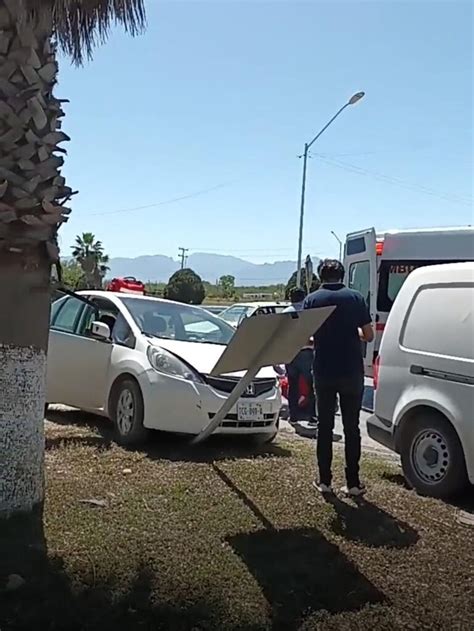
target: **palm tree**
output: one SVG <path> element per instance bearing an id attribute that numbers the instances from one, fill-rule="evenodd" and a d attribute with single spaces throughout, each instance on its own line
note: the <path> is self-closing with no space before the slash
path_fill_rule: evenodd
<path id="1" fill-rule="evenodd" d="M 95 236 L 91 233 L 83 233 L 82 236 L 77 236 L 75 244 L 72 249 L 72 256 L 81 267 L 84 273 L 86 288 L 100 288 L 102 285 L 102 281 L 105 274 L 109 269 L 107 265 L 109 260 L 108 256 L 104 254 L 103 242 L 95 240 Z"/>
<path id="2" fill-rule="evenodd" d="M 0 285 L 2 293 L 0 322 L 0 515 L 30 510 L 43 499 L 43 473 L 44 445 L 43 428 L 44 392 L 48 335 L 51 266 L 60 263 L 56 232 L 69 215 L 67 204 L 74 193 L 61 174 L 65 151 L 59 145 L 70 138 L 61 130 L 62 100 L 53 95 L 58 69 L 56 54 L 58 46 L 78 64 L 91 55 L 94 45 L 105 40 L 112 24 L 118 22 L 134 35 L 145 26 L 144 0 L 0 0 Z"/>

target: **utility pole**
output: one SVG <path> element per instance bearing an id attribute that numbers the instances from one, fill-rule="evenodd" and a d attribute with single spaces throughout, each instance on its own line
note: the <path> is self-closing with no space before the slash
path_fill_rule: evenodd
<path id="1" fill-rule="evenodd" d="M 189 251 L 189 248 L 186 248 L 180 247 L 178 248 L 180 252 L 179 257 L 181 260 L 181 270 L 184 269 L 188 257 L 186 253 Z"/>

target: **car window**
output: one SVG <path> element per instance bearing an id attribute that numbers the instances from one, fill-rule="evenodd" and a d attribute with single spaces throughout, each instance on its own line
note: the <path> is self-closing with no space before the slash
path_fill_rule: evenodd
<path id="1" fill-rule="evenodd" d="M 85 307 L 85 303 L 74 297 L 69 297 L 65 299 L 64 304 L 60 307 L 55 315 L 52 327 L 55 330 L 71 333 L 75 333 L 78 322 Z"/>
<path id="2" fill-rule="evenodd" d="M 134 336 L 130 326 L 126 320 L 122 313 L 118 313 L 115 325 L 113 329 L 112 336 L 113 342 L 122 346 L 126 346 L 131 348 L 135 348 L 135 336 Z"/>
<path id="3" fill-rule="evenodd" d="M 220 317 L 230 324 L 235 325 L 239 324 L 240 321 L 249 314 L 252 309 L 249 305 L 236 305 L 229 308 L 219 315 Z"/>
<path id="4" fill-rule="evenodd" d="M 141 330 L 148 335 L 164 339 L 173 339 L 181 341 L 222 344 L 228 344 L 235 331 L 230 325 L 203 309 L 187 305 L 150 299 L 123 297 L 122 301 Z"/>
<path id="5" fill-rule="evenodd" d="M 429 286 L 422 288 L 415 297 L 414 301 L 409 309 L 401 344 L 407 349 L 447 357 L 452 357 L 474 361 L 474 319 L 473 315 L 474 291 L 474 286 L 449 285 L 451 286 Z"/>
<path id="6" fill-rule="evenodd" d="M 79 326 L 78 331 L 79 334 L 85 336 L 90 336 L 92 323 L 95 321 L 99 321 L 108 325 L 112 334 L 114 330 L 117 317 L 119 313 L 117 306 L 110 300 L 100 297 L 89 296 L 89 300 L 95 305 L 96 309 L 91 306 L 87 305 Z"/>
<path id="7" fill-rule="evenodd" d="M 50 324 L 51 326 L 54 322 L 56 317 L 60 310 L 64 305 L 68 298 L 64 296 L 54 301 L 51 306 L 50 319 Z"/>
<path id="8" fill-rule="evenodd" d="M 370 263 L 367 259 L 366 261 L 359 261 L 352 264 L 349 269 L 349 287 L 354 290 L 358 291 L 364 298 L 368 306 L 370 301 Z"/>
<path id="9" fill-rule="evenodd" d="M 206 318 L 202 316 L 201 311 L 196 312 L 187 312 L 183 313 L 181 318 L 186 335 L 188 340 L 197 340 L 205 338 L 208 341 L 218 340 L 220 333 L 220 329 L 215 322 L 210 321 Z"/>

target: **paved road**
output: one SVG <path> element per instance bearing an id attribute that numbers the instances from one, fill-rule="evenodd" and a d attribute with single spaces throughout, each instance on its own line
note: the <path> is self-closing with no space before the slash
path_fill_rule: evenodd
<path id="1" fill-rule="evenodd" d="M 381 446 L 380 444 L 374 441 L 368 436 L 366 424 L 367 419 L 371 414 L 362 410 L 361 415 L 361 420 L 360 424 L 362 443 L 363 449 L 375 451 L 388 456 L 395 457 L 395 454 Z M 341 416 L 338 414 L 336 417 L 335 428 L 334 433 L 341 437 L 341 441 L 343 442 L 343 429 Z M 297 428 L 297 434 L 305 438 L 311 439 L 314 438 L 314 430 L 307 430 L 302 426 Z M 281 429 L 285 431 L 293 431 L 293 428 L 285 421 L 281 421 Z"/>

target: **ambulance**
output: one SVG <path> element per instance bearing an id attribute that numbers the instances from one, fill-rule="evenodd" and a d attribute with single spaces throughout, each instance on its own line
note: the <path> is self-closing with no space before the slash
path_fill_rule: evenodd
<path id="1" fill-rule="evenodd" d="M 348 234 L 344 245 L 344 264 L 346 272 L 346 284 L 361 293 L 366 300 L 376 329 L 376 335 L 373 342 L 364 344 L 364 360 L 366 376 L 373 377 L 373 365 L 377 357 L 383 332 L 393 303 L 405 280 L 414 269 L 425 266 L 446 263 L 474 261 L 474 229 L 471 225 L 466 227 L 394 230 L 377 233 L 374 227 Z"/>

